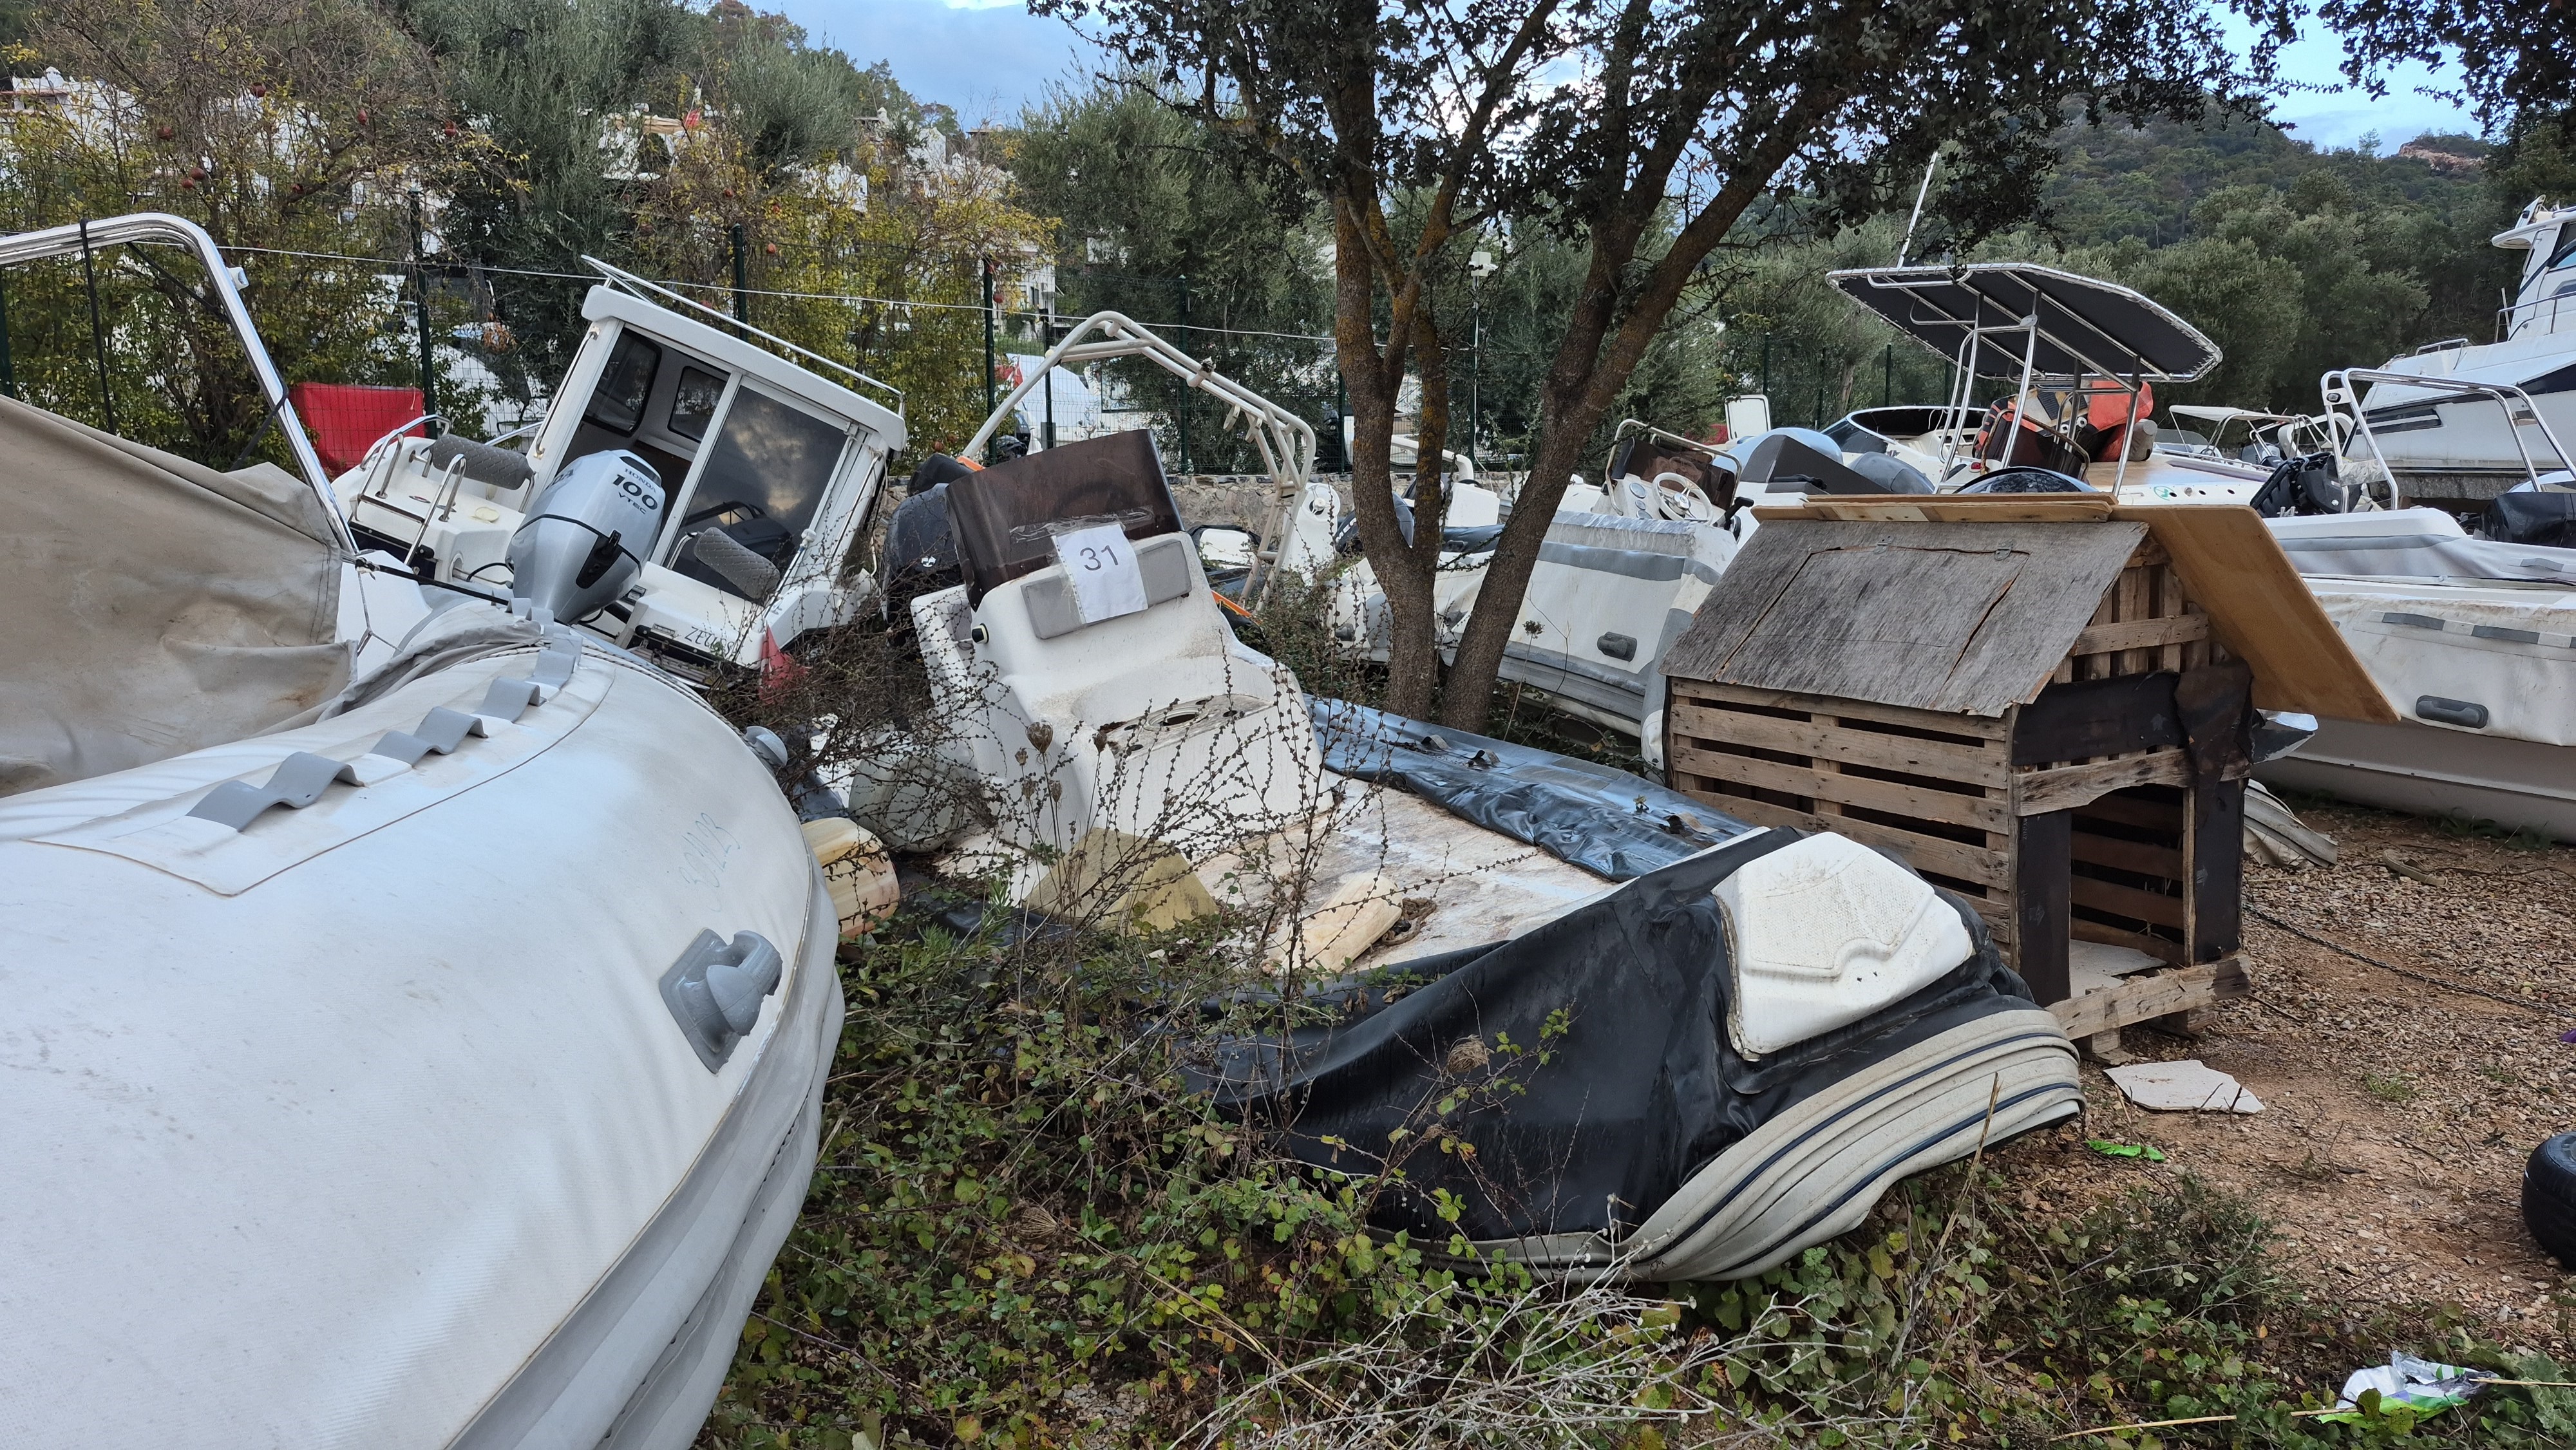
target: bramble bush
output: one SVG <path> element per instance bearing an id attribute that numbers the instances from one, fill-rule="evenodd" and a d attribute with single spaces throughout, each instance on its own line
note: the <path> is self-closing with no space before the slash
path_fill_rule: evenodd
<path id="1" fill-rule="evenodd" d="M 1901 1184 L 1861 1229 L 1750 1281 L 1624 1290 L 1544 1284 L 1509 1263 L 1479 1263 L 1463 1241 L 1426 1245 L 1368 1230 L 1369 1205 L 1403 1170 L 1328 1175 L 1276 1152 L 1256 1125 L 1228 1121 L 1182 1080 L 1183 1043 L 1277 1025 L 1277 1003 L 1227 992 L 1231 959 L 1211 928 L 1129 937 L 948 930 L 914 911 L 888 935 L 844 950 L 849 1017 L 824 1112 L 824 1151 L 804 1216 L 773 1272 L 701 1445 L 730 1447 L 891 1445 L 1596 1446 L 2038 1447 L 2083 1428 L 2219 1414 L 2238 1420 L 2055 1442 L 2088 1447 L 2486 1445 L 2516 1449 L 2576 1445 L 2576 1390 L 2496 1389 L 2475 1406 L 2420 1422 L 2398 1408 L 2349 1426 L 2295 1416 L 2393 1346 L 2530 1380 L 2566 1378 L 2546 1359 L 2509 1357 L 2434 1314 L 2357 1315 L 2302 1293 L 2268 1254 L 2269 1233 L 2249 1203 L 2160 1168 L 2123 1199 L 2073 1217 L 2018 1206 L 1991 1160 Z"/>

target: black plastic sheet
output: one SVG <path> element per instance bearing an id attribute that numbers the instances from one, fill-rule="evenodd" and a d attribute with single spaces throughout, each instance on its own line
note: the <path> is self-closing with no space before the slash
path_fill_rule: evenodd
<path id="1" fill-rule="evenodd" d="M 1634 878 L 1759 829 L 1716 812 L 1688 796 L 1615 769 L 1339 701 L 1310 699 L 1310 711 L 1327 768 L 1341 775 L 1401 788 L 1464 818 L 1614 881 Z"/>
<path id="2" fill-rule="evenodd" d="M 1711 889 L 1747 861 L 1800 840 L 1800 832 L 1774 829 L 1659 868 L 1517 938 L 1355 978 L 1300 999 L 1309 1013 L 1339 1012 L 1341 1021 L 1205 1047 L 1198 1081 L 1231 1115 L 1272 1125 L 1302 1161 L 1351 1173 L 1402 1172 L 1373 1208 L 1374 1225 L 1443 1242 L 1453 1229 L 1479 1242 L 1553 1233 L 1625 1231 L 1643 1220 L 1728 1147 L 1797 1104 L 1926 1039 L 1995 1012 L 2030 1007 L 2028 988 L 2000 959 L 1977 913 L 1951 896 L 1975 948 L 1964 964 L 1916 994 L 1860 1021 L 1755 1062 L 1736 1054 L 1725 1029 L 1733 978 L 1723 919 Z M 1454 1195 L 1455 1223 L 1441 1215 L 1441 1194 Z"/>

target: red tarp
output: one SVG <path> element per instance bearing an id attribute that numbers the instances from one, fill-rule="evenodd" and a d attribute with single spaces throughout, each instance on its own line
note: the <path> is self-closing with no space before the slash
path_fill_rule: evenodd
<path id="1" fill-rule="evenodd" d="M 416 388 L 301 382 L 289 386 L 290 403 L 313 437 L 317 453 L 329 473 L 335 476 L 356 466 L 375 442 L 423 413 L 423 394 Z"/>

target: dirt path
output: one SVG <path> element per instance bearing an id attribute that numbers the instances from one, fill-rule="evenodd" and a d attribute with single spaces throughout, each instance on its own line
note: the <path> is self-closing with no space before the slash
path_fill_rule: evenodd
<path id="1" fill-rule="evenodd" d="M 2576 1045 L 2560 1040 L 2576 1023 L 2576 849 L 2527 849 L 2448 833 L 2429 821 L 2354 808 L 2312 807 L 2301 817 L 2342 844 L 2340 865 L 2294 872 L 2248 864 L 2248 904 L 2314 934 L 2414 972 L 2561 1009 L 2563 1017 L 2427 985 L 2324 949 L 2249 915 L 2247 941 L 2257 994 L 2210 1014 L 2198 1041 L 2132 1028 L 2122 1046 L 2141 1060 L 2195 1058 L 2238 1077 L 2266 1106 L 2254 1116 L 2148 1112 L 2129 1105 L 2095 1065 L 2087 1065 L 2088 1137 L 2154 1144 L 2170 1156 L 2166 1167 L 2097 1156 L 2071 1130 L 2008 1146 L 2002 1158 L 2026 1183 L 2025 1202 L 2078 1205 L 2112 1195 L 2138 1174 L 2187 1170 L 2254 1196 L 2282 1234 L 2282 1261 L 2333 1301 L 2360 1306 L 2454 1306 L 2473 1326 L 2507 1346 L 2564 1355 L 2576 1340 L 2576 1282 L 2534 1245 L 2520 1221 L 2521 1168 L 2534 1144 L 2576 1126 Z M 2439 884 L 2408 878 L 2380 863 L 2391 850 Z"/>

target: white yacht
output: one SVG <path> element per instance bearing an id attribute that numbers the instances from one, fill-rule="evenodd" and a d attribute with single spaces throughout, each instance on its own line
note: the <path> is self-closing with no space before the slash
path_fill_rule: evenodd
<path id="1" fill-rule="evenodd" d="M 2377 448 L 2375 459 L 2357 436 L 2346 447 L 2347 469 L 2384 467 L 2392 490 L 2391 507 L 2421 502 L 2467 512 L 2526 479 L 2535 464 L 2544 470 L 2569 466 L 2555 457 L 2536 424 L 2545 422 L 2561 436 L 2576 436 L 2576 206 L 2554 206 L 2536 198 L 2493 243 L 2526 255 L 2514 301 L 2499 311 L 2496 340 L 2480 345 L 2462 337 L 2439 342 L 2387 361 L 2358 400 Z M 2418 378 L 2499 387 L 2500 394 L 2411 382 Z"/>

